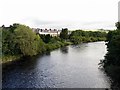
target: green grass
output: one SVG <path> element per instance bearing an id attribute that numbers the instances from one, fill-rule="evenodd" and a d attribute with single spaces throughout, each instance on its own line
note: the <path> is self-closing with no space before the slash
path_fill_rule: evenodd
<path id="1" fill-rule="evenodd" d="M 5 55 L 7 56 L 2 56 L 2 58 L 0 58 L 1 61 L 2 59 L 2 63 L 6 63 L 20 59 L 22 56 L 20 55 L 15 55 L 13 56 L 9 55 Z"/>

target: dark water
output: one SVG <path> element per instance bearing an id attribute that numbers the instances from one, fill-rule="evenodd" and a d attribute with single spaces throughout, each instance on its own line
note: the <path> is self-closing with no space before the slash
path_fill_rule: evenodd
<path id="1" fill-rule="evenodd" d="M 57 88 L 110 88 L 111 84 L 109 79 L 104 72 L 100 69 L 98 69 L 98 64 L 101 58 L 102 59 L 103 59 L 105 54 L 106 54 L 106 47 L 104 42 L 95 42 L 93 43 L 86 43 L 75 46 L 69 46 L 62 48 L 56 50 L 51 52 L 46 55 L 33 57 L 32 59 L 25 58 L 25 61 L 23 60 L 10 65 L 9 68 L 4 68 L 3 71 L 3 88 L 42 88 L 46 87 Z"/>

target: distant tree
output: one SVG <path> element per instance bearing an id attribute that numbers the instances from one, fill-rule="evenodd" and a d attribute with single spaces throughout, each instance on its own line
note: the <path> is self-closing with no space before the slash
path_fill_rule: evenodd
<path id="1" fill-rule="evenodd" d="M 6 27 L 4 26 L 6 25 L 2 25 L 2 28 Z"/>
<path id="2" fill-rule="evenodd" d="M 120 22 L 117 22 L 115 25 L 117 28 L 118 29 L 120 30 Z"/>
<path id="3" fill-rule="evenodd" d="M 66 27 L 64 30 L 63 28 L 60 34 L 60 38 L 65 40 L 68 39 L 68 29 Z"/>
<path id="4" fill-rule="evenodd" d="M 45 43 L 49 43 L 51 41 L 51 37 L 50 34 L 46 34 L 48 35 L 45 35 Z"/>
<path id="5" fill-rule="evenodd" d="M 82 37 L 78 36 L 72 36 L 71 38 L 71 42 L 75 43 L 73 44 L 78 44 L 82 42 Z"/>
<path id="6" fill-rule="evenodd" d="M 44 43 L 45 41 L 45 35 L 43 34 L 39 34 L 39 35 L 43 41 Z"/>
<path id="7" fill-rule="evenodd" d="M 106 39 L 106 33 L 104 32 L 97 31 L 91 32 L 93 31 L 87 31 L 78 30 L 74 31 L 71 33 L 69 38 L 71 39 L 69 40 L 75 44 L 78 44 L 82 42 L 89 42 L 94 41 L 92 42 L 97 41 L 105 41 Z"/>

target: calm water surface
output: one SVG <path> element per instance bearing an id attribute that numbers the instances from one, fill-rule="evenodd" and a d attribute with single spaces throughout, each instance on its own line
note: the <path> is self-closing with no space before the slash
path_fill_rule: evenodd
<path id="1" fill-rule="evenodd" d="M 109 79 L 104 72 L 100 69 L 98 69 L 98 64 L 101 58 L 102 59 L 103 59 L 105 54 L 106 54 L 106 47 L 104 42 L 95 42 L 93 43 L 84 43 L 76 46 L 74 45 L 69 46 L 58 49 L 51 52 L 46 55 L 41 56 L 37 56 L 33 58 L 28 60 L 27 58 L 24 60 L 16 62 L 10 65 L 9 68 L 4 68 L 3 71 L 3 88 L 42 88 L 46 87 L 57 88 L 110 88 L 110 81 Z"/>

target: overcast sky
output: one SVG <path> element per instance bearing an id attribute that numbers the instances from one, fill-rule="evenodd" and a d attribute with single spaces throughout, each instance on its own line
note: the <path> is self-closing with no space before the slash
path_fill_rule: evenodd
<path id="1" fill-rule="evenodd" d="M 118 1 L 120 0 L 0 0 L 0 26 L 4 24 L 4 25 L 8 26 L 14 23 L 19 23 L 27 25 L 31 27 L 48 28 L 58 28 L 56 29 L 66 28 L 64 27 L 71 29 L 71 30 L 76 29 L 102 29 L 100 28 L 107 29 L 115 29 L 115 22 L 119 21 L 118 20 Z"/>

